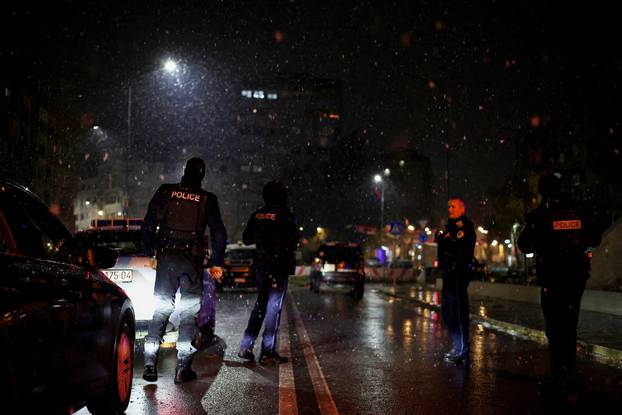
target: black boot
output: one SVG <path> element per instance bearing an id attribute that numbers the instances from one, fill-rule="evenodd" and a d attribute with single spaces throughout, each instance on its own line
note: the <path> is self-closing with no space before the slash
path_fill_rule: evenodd
<path id="1" fill-rule="evenodd" d="M 144 367 L 144 371 L 142 376 L 144 380 L 149 382 L 153 382 L 157 381 L 158 378 L 157 371 L 156 367 L 153 365 L 147 365 Z"/>
<path id="2" fill-rule="evenodd" d="M 156 382 L 158 377 L 157 372 L 157 365 L 159 349 L 159 342 L 147 341 L 146 340 L 144 348 L 144 366 L 143 379 L 149 382 Z"/>
<path id="3" fill-rule="evenodd" d="M 176 384 L 188 382 L 196 379 L 197 377 L 196 373 L 192 370 L 191 366 L 192 360 L 192 356 L 177 360 L 177 363 L 175 373 L 174 383 Z"/>

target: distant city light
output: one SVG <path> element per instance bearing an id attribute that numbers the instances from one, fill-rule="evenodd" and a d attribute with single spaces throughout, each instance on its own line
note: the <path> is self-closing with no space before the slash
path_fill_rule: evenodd
<path id="1" fill-rule="evenodd" d="M 384 175 L 387 176 L 389 176 L 391 173 L 390 169 L 386 168 L 384 171 Z"/>
<path id="2" fill-rule="evenodd" d="M 484 234 L 488 234 L 488 230 L 484 228 L 481 226 L 480 225 L 477 229 L 480 233 Z"/>
<path id="3" fill-rule="evenodd" d="M 86 200 L 85 203 L 85 205 L 89 206 L 90 205 L 90 201 L 88 200 Z"/>
<path id="4" fill-rule="evenodd" d="M 93 128 L 93 130 L 98 130 L 100 127 L 98 125 L 94 125 Z"/>
<path id="5" fill-rule="evenodd" d="M 382 177 L 378 174 L 377 173 L 374 177 L 374 181 L 375 183 L 379 183 L 382 182 Z"/>
<path id="6" fill-rule="evenodd" d="M 299 229 L 301 232 L 305 229 L 301 226 L 300 225 Z"/>
<path id="7" fill-rule="evenodd" d="M 412 232 L 416 229 L 415 228 L 413 225 L 408 225 L 408 230 Z"/>
<path id="8" fill-rule="evenodd" d="M 498 245 L 498 241 L 497 240 L 493 240 L 491 243 L 491 247 L 492 245 L 493 247 Z"/>
<path id="9" fill-rule="evenodd" d="M 509 244 L 512 242 L 508 239 L 505 239 L 504 242 L 504 244 L 508 245 Z"/>
<path id="10" fill-rule="evenodd" d="M 404 160 L 400 160 L 399 162 L 399 166 L 402 167 L 405 165 L 405 161 Z"/>
<path id="11" fill-rule="evenodd" d="M 98 216 L 104 216 L 104 211 L 102 210 L 98 210 Z"/>
<path id="12" fill-rule="evenodd" d="M 526 258 L 532 258 L 534 257 L 534 253 L 527 253 L 526 256 Z"/>
<path id="13" fill-rule="evenodd" d="M 117 212 L 117 216 L 119 216 L 119 217 L 123 215 L 123 213 L 121 212 Z"/>

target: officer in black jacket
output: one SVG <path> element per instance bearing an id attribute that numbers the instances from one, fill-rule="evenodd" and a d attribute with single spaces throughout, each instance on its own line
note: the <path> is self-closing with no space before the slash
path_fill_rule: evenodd
<path id="1" fill-rule="evenodd" d="M 574 374 L 576 358 L 576 332 L 581 300 L 590 269 L 590 262 L 588 247 L 597 247 L 601 241 L 601 235 L 592 222 L 589 216 L 582 212 L 574 202 L 562 194 L 560 178 L 554 174 L 545 174 L 539 179 L 538 190 L 542 197 L 540 205 L 526 216 L 526 224 L 517 241 L 519 249 L 524 253 L 535 253 L 537 278 L 541 288 L 541 305 L 545 321 L 545 329 L 549 348 L 553 385 L 565 387 Z"/>
<path id="2" fill-rule="evenodd" d="M 255 273 L 258 290 L 258 297 L 250 316 L 238 354 L 240 358 L 254 361 L 253 349 L 265 316 L 265 325 L 259 363 L 266 363 L 271 360 L 277 363 L 282 363 L 288 360 L 276 353 L 276 338 L 280 319 L 280 315 L 287 288 L 289 275 L 293 274 L 295 270 L 295 251 L 300 237 L 294 213 L 286 207 L 287 189 L 281 182 L 271 181 L 264 186 L 263 195 L 265 206 L 257 210 L 251 215 L 243 235 L 244 244 L 256 244 L 257 258 Z"/>
<path id="3" fill-rule="evenodd" d="M 474 263 L 473 256 L 476 238 L 473 224 L 466 216 L 466 205 L 463 199 L 454 196 L 448 202 L 448 211 L 449 219 L 444 230 L 440 231 L 436 237 L 438 245 L 438 267 L 443 273 L 443 280 L 441 304 L 441 312 L 444 321 L 451 334 L 453 345 L 452 349 L 444 355 L 444 359 L 449 362 L 458 364 L 463 362 L 469 358 L 469 329 L 470 325 L 468 295 L 467 289 L 472 276 Z"/>
<path id="4" fill-rule="evenodd" d="M 179 287 L 181 295 L 179 332 L 177 343 L 177 365 L 175 375 L 175 383 L 185 382 L 196 378 L 196 374 L 191 369 L 192 357 L 196 350 L 191 343 L 195 336 L 197 320 L 202 294 L 202 272 L 204 253 L 204 235 L 207 225 L 210 229 L 214 267 L 210 270 L 216 279 L 222 276 L 222 266 L 227 237 L 225 228 L 221 219 L 218 201 L 215 195 L 202 189 L 201 184 L 205 174 L 205 162 L 199 158 L 192 158 L 187 162 L 181 182 L 177 184 L 164 184 L 156 192 L 149 205 L 142 229 L 146 250 L 149 256 L 156 254 L 157 262 L 155 287 L 154 291 L 155 301 L 154 314 L 149 326 L 144 349 L 145 366 L 143 378 L 148 381 L 157 381 L 157 361 L 159 348 L 170 316 L 174 310 L 176 292 Z"/>

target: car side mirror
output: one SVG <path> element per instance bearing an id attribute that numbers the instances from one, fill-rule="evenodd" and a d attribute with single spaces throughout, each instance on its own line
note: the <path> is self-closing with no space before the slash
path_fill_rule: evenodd
<path id="1" fill-rule="evenodd" d="M 104 247 L 95 245 L 91 247 L 87 248 L 87 254 L 89 262 L 91 265 L 99 269 L 105 269 L 113 267 L 115 265 L 119 255 L 117 251 Z"/>

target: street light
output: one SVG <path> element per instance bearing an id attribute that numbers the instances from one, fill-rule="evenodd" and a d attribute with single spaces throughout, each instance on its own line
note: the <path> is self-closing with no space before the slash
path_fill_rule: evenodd
<path id="1" fill-rule="evenodd" d="M 124 217 L 128 217 L 129 198 L 129 181 L 130 159 L 130 155 L 132 127 L 132 84 L 131 80 L 128 80 L 127 109 L 127 133 L 125 162 L 125 181 L 123 215 Z M 178 63 L 170 58 L 163 63 L 162 69 L 166 72 L 170 74 L 176 73 L 178 69 Z"/>
<path id="2" fill-rule="evenodd" d="M 377 173 L 374 177 L 374 182 L 380 186 L 381 192 L 381 199 L 380 220 L 380 224 L 379 233 L 380 243 L 382 240 L 382 235 L 384 227 L 384 189 L 385 187 L 383 179 L 381 175 Z M 386 172 L 388 169 L 384 171 Z"/>

